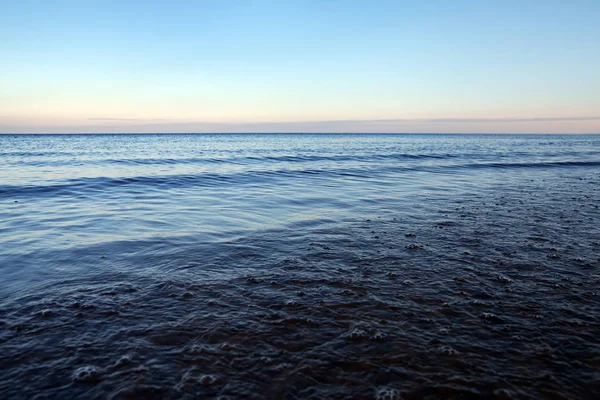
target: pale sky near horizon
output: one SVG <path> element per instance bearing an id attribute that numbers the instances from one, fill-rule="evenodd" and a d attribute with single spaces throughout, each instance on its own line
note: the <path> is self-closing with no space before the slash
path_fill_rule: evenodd
<path id="1" fill-rule="evenodd" d="M 0 133 L 46 132 L 360 132 L 600 133 L 600 0 L 538 1 L 451 1 L 323 0 L 285 1 L 281 0 L 183 1 L 8 1 L 0 5 Z"/>

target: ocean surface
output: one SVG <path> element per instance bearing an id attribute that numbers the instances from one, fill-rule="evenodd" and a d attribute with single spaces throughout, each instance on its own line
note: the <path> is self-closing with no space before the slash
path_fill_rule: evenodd
<path id="1" fill-rule="evenodd" d="M 208 398 L 223 399 L 430 399 L 441 398 L 600 399 L 600 135 L 432 135 L 192 134 L 188 135 L 0 135 L 0 399 Z"/>

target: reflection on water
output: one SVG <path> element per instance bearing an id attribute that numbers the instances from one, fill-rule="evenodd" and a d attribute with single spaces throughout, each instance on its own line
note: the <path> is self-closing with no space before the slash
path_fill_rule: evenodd
<path id="1" fill-rule="evenodd" d="M 600 217 L 600 136 L 224 135 L 91 136 L 0 136 L 0 268 L 3 278 L 0 288 L 0 394 L 2 398 L 341 398 L 596 398 L 600 390 L 599 366 Z"/>

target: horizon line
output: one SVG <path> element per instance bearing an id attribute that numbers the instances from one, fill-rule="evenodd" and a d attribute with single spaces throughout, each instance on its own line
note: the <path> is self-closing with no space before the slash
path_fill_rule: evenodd
<path id="1" fill-rule="evenodd" d="M 556 136 L 567 135 L 600 135 L 600 132 L 582 133 L 570 133 L 566 132 L 560 133 L 551 133 L 543 132 L 529 133 L 507 132 L 479 132 L 475 133 L 471 132 L 302 132 L 304 131 L 290 132 L 238 131 L 230 132 L 0 132 L 0 135 L 230 135 L 291 135 L 298 135 L 302 134 L 309 135 L 518 135 L 525 136 L 548 135 Z"/>

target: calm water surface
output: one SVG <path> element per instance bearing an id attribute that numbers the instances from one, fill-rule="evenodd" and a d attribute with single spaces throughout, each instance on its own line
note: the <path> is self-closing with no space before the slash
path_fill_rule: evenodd
<path id="1" fill-rule="evenodd" d="M 548 135 L 0 135 L 0 398 L 29 398 L 242 398 L 375 399 L 466 398 L 583 399 L 600 397 L 600 136 Z"/>

